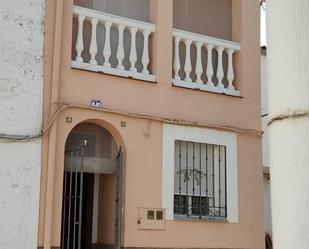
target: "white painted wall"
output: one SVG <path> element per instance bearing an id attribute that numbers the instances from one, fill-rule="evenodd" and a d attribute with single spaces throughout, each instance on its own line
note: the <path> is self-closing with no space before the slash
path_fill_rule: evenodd
<path id="1" fill-rule="evenodd" d="M 267 75 L 267 56 L 265 55 L 261 55 L 261 114 L 263 115 L 268 114 L 268 104 Z M 268 129 L 267 124 L 269 120 L 269 116 L 264 116 L 266 117 L 262 117 L 262 129 L 264 132 L 262 139 L 263 163 L 263 167 L 269 167 L 269 140 Z"/>
<path id="2" fill-rule="evenodd" d="M 309 0 L 269 0 L 267 6 L 267 36 L 268 52 L 267 56 L 268 66 L 269 105 L 270 119 L 283 115 L 288 115 L 285 119 L 274 122 L 269 126 L 270 150 L 271 189 L 274 249 L 309 249 L 309 183 L 308 179 L 309 173 L 309 120 L 308 115 L 293 117 L 295 113 L 308 113 L 309 107 L 309 75 L 308 71 L 309 65 L 309 20 L 308 16 L 309 10 Z"/>
<path id="3" fill-rule="evenodd" d="M 11 0 L 1 1 L 0 16 L 0 134 L 33 135 L 40 133 L 42 116 L 43 61 L 44 1 L 45 0 Z M 33 249 L 37 247 L 38 216 L 41 146 L 41 141 L 6 143 L 0 139 L 0 249 Z"/>
<path id="4" fill-rule="evenodd" d="M 264 226 L 265 232 L 266 232 L 271 235 L 272 235 L 272 229 L 271 210 L 271 203 L 270 184 L 270 180 L 264 177 L 263 181 L 264 191 Z"/>
<path id="5" fill-rule="evenodd" d="M 267 74 L 267 58 L 266 54 L 261 54 L 261 114 L 263 115 L 268 114 L 268 95 Z M 264 190 L 264 228 L 266 233 L 272 234 L 271 208 L 271 198 L 270 187 L 271 181 L 266 176 L 263 180 Z M 269 121 L 269 116 L 263 116 L 262 119 L 262 129 L 264 132 L 262 139 L 263 171 L 264 173 L 269 174 L 270 170 L 269 169 L 270 165 L 269 164 L 269 134 L 267 125 Z"/>

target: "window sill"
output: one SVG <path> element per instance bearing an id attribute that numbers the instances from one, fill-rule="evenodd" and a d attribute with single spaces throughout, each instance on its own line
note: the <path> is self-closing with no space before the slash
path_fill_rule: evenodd
<path id="1" fill-rule="evenodd" d="M 204 222 L 211 222 L 228 223 L 227 219 L 224 217 L 220 217 L 206 216 L 201 218 L 198 216 L 191 216 L 189 217 L 185 215 L 174 215 L 174 220 L 183 221 L 193 222 L 197 221 Z"/>

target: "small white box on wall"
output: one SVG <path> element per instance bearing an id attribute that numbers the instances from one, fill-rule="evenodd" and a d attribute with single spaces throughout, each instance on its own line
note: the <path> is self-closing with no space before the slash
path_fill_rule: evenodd
<path id="1" fill-rule="evenodd" d="M 141 230 L 165 230 L 165 210 L 161 208 L 147 208 L 139 207 L 138 212 L 138 218 L 137 222 L 138 224 L 138 228 Z"/>

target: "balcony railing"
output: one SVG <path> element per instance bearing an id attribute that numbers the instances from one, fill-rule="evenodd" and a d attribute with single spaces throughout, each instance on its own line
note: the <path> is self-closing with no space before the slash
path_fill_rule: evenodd
<path id="1" fill-rule="evenodd" d="M 155 77 L 148 70 L 150 60 L 149 55 L 149 37 L 155 30 L 155 25 L 148 23 L 113 15 L 90 9 L 74 6 L 73 12 L 76 26 L 76 37 L 73 41 L 73 46 L 75 50 L 72 57 L 72 67 L 76 68 L 126 77 L 130 77 L 142 80 L 151 81 L 155 81 Z"/>
<path id="2" fill-rule="evenodd" d="M 174 72 L 173 83 L 176 86 L 213 92 L 226 94 L 236 96 L 240 96 L 240 92 L 236 88 L 234 84 L 234 68 L 233 57 L 234 53 L 240 51 L 240 46 L 238 43 L 215 38 L 189 32 L 173 29 L 174 45 L 174 55 L 173 68 Z"/>
<path id="3" fill-rule="evenodd" d="M 73 40 L 72 67 L 80 69 L 126 77 L 155 82 L 155 76 L 150 72 L 149 67 L 150 60 L 149 51 L 149 39 L 151 34 L 155 32 L 155 25 L 150 23 L 113 15 L 91 9 L 74 6 L 73 11 L 74 20 L 73 25 Z M 173 76 L 173 85 L 188 88 L 236 96 L 240 96 L 240 92 L 235 83 L 234 66 L 234 54 L 240 51 L 240 44 L 235 42 L 220 39 L 185 31 L 174 29 L 173 34 L 174 43 Z"/>

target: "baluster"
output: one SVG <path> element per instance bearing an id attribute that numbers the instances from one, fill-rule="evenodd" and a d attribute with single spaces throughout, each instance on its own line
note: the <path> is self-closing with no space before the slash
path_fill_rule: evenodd
<path id="1" fill-rule="evenodd" d="M 228 58 L 228 70 L 227 74 L 228 86 L 227 88 L 233 90 L 235 90 L 235 87 L 233 85 L 234 78 L 233 61 L 233 57 L 234 49 L 229 49 L 227 50 Z"/>
<path id="2" fill-rule="evenodd" d="M 131 44 L 129 60 L 131 65 L 130 71 L 134 72 L 138 72 L 137 71 L 135 64 L 137 60 L 136 43 L 136 38 L 137 28 L 132 27 L 130 30 L 131 34 Z"/>
<path id="3" fill-rule="evenodd" d="M 186 55 L 184 69 L 186 75 L 185 80 L 191 82 L 192 82 L 192 80 L 190 76 L 191 70 L 192 72 L 191 59 L 191 45 L 192 41 L 187 39 L 185 42 L 186 48 Z"/>
<path id="4" fill-rule="evenodd" d="M 214 86 L 214 84 L 212 80 L 213 74 L 214 74 L 213 70 L 212 55 L 212 51 L 214 46 L 210 44 L 209 44 L 205 47 L 207 47 L 208 58 L 207 59 L 207 67 L 206 71 L 207 81 L 207 85 L 212 86 Z"/>
<path id="5" fill-rule="evenodd" d="M 106 22 L 104 23 L 105 29 L 105 41 L 104 45 L 103 54 L 105 60 L 103 65 L 107 67 L 110 67 L 111 65 L 109 61 L 109 59 L 111 55 L 110 37 L 110 31 L 112 24 L 111 22 Z"/>
<path id="6" fill-rule="evenodd" d="M 218 53 L 218 57 L 217 70 L 217 76 L 216 74 L 218 81 L 217 87 L 222 88 L 224 88 L 224 86 L 222 82 L 224 75 L 223 66 L 223 62 L 222 55 L 224 48 L 222 47 L 217 47 L 216 49 Z"/>
<path id="7" fill-rule="evenodd" d="M 149 55 L 148 42 L 150 33 L 151 32 L 146 30 L 144 31 L 143 32 L 144 42 L 142 58 L 142 62 L 143 68 L 142 73 L 147 74 L 149 74 L 148 66 L 149 62 Z"/>
<path id="8" fill-rule="evenodd" d="M 75 48 L 77 53 L 75 60 L 79 62 L 83 62 L 83 59 L 81 55 L 83 51 L 84 47 L 83 40 L 83 25 L 85 18 L 86 17 L 82 15 L 78 15 L 78 28 L 77 39 Z"/>
<path id="9" fill-rule="evenodd" d="M 180 80 L 179 72 L 180 68 L 180 64 L 179 51 L 179 44 L 181 40 L 179 37 L 175 37 L 175 41 L 174 39 L 175 44 L 174 59 L 173 68 L 174 66 L 174 74 L 175 74 L 174 76 L 175 80 Z"/>
<path id="10" fill-rule="evenodd" d="M 91 40 L 90 45 L 89 52 L 91 56 L 90 64 L 97 65 L 96 57 L 97 51 L 97 29 L 98 19 L 96 18 L 92 18 L 91 21 L 92 29 L 91 36 Z"/>
<path id="11" fill-rule="evenodd" d="M 126 26 L 121 24 L 117 26 L 118 30 L 118 42 L 117 55 L 116 55 L 118 62 L 117 68 L 123 70 L 124 70 L 123 61 L 125 55 L 124 52 L 123 38 L 123 34 L 125 27 Z"/>
<path id="12" fill-rule="evenodd" d="M 202 63 L 202 59 L 201 52 L 202 42 L 197 42 L 195 43 L 197 51 L 196 58 L 196 66 L 195 70 L 197 78 L 196 82 L 199 83 L 203 83 L 202 79 L 201 78 L 203 72 Z"/>

